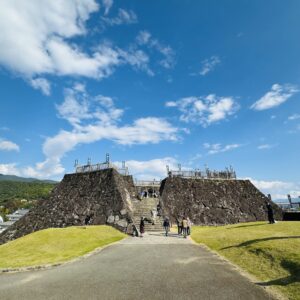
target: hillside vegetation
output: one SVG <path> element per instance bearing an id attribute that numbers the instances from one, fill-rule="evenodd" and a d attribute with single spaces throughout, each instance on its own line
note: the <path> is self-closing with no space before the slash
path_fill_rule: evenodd
<path id="1" fill-rule="evenodd" d="M 264 222 L 248 223 L 214 227 L 200 226 L 193 227 L 192 238 L 198 243 L 202 243 L 206 245 L 256 277 L 261 282 L 257 283 L 262 286 L 271 287 L 275 288 L 283 293 L 290 299 L 300 299 L 300 222 L 281 222 L 271 225 Z"/>
<path id="2" fill-rule="evenodd" d="M 35 232 L 0 246 L 0 268 L 14 268 L 60 263 L 83 255 L 90 252 L 99 247 L 101 247 L 122 239 L 127 236 L 112 227 L 103 225 L 103 226 L 70 227 L 64 228 L 52 228 Z"/>
<path id="3" fill-rule="evenodd" d="M 53 183 L 57 183 L 56 181 L 50 180 L 41 180 L 34 178 L 30 178 L 22 177 L 14 175 L 8 175 L 0 174 L 0 181 L 10 181 L 27 182 L 38 182 Z"/>
<path id="4" fill-rule="evenodd" d="M 6 181 L 0 181 L 0 206 L 2 206 L 10 212 L 18 208 L 23 207 L 31 207 L 35 200 L 43 198 L 47 198 L 52 190 L 56 185 L 52 183 L 38 182 L 28 182 Z M 26 199 L 27 201 L 20 202 L 22 199 Z"/>

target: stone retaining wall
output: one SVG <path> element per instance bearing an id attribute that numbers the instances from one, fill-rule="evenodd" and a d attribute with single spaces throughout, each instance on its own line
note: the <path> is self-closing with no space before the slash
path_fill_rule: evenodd
<path id="1" fill-rule="evenodd" d="M 80 225 L 84 225 L 86 216 L 93 215 L 91 219 L 91 224 L 96 225 L 105 224 L 109 224 L 123 231 L 127 228 L 128 221 L 132 219 L 132 206 L 130 196 L 128 180 L 124 181 L 122 176 L 114 169 L 107 169 L 88 173 L 66 174 L 59 185 L 55 187 L 49 199 L 39 201 L 36 207 L 32 209 L 29 213 L 14 224 L 0 235 L 0 244 L 17 238 L 35 231 L 52 227 L 63 227 Z"/>
<path id="2" fill-rule="evenodd" d="M 173 177 L 164 179 L 160 189 L 164 214 L 168 215 L 174 222 L 177 217 L 185 215 L 189 217 L 194 224 L 216 225 L 221 224 L 231 224 L 241 222 L 260 221 L 267 220 L 266 207 L 266 203 L 270 200 L 262 193 L 248 180 L 186 179 L 178 177 Z M 271 202 L 275 213 L 275 219 L 282 220 L 282 211 L 275 203 Z"/>

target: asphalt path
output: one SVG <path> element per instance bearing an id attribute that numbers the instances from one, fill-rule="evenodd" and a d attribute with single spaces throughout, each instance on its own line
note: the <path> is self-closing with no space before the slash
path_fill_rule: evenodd
<path id="1" fill-rule="evenodd" d="M 200 246 L 194 244 L 188 239 L 174 235 L 165 238 L 161 233 L 150 233 L 141 238 L 128 238 L 118 243 L 105 248 L 100 252 L 78 261 L 49 269 L 16 273 L 4 273 L 0 275 L 0 299 L 18 300 L 67 299 L 107 299 L 111 300 L 118 299 L 203 299 L 207 300 L 224 299 L 262 300 L 273 299 L 263 288 L 254 284 L 247 278 L 241 275 L 232 265 L 221 259 L 213 253 Z"/>

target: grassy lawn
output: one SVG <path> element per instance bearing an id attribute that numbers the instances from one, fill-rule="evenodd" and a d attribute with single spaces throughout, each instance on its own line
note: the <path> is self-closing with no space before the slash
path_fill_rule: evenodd
<path id="1" fill-rule="evenodd" d="M 273 225 L 270 225 L 265 222 L 255 222 L 253 223 L 247 223 L 216 227 L 198 226 L 193 227 L 192 238 L 198 243 L 202 243 L 242 268 L 260 280 L 260 285 L 274 287 L 290 299 L 300 299 L 300 222 L 280 222 Z"/>
<path id="2" fill-rule="evenodd" d="M 14 268 L 57 263 L 66 261 L 83 255 L 99 247 L 110 244 L 111 243 L 123 239 L 126 235 L 109 226 L 89 226 L 85 227 L 52 228 L 36 232 L 23 237 L 0 246 L 0 268 Z"/>

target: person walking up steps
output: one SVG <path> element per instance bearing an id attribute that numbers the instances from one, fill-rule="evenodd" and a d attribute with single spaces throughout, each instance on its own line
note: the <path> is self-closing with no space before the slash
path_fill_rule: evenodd
<path id="1" fill-rule="evenodd" d="M 165 229 L 165 235 L 168 236 L 168 232 L 170 231 L 170 223 L 168 218 L 167 217 L 164 219 L 163 226 Z"/>
<path id="2" fill-rule="evenodd" d="M 145 226 L 144 217 L 141 217 L 140 226 L 140 237 L 143 237 L 145 230 Z"/>
<path id="3" fill-rule="evenodd" d="M 182 221 L 182 227 L 184 238 L 187 238 L 187 231 L 188 223 L 186 217 L 184 217 Z"/>

